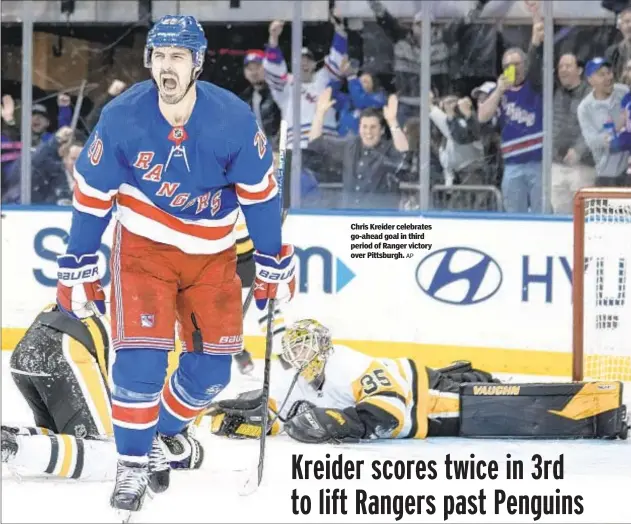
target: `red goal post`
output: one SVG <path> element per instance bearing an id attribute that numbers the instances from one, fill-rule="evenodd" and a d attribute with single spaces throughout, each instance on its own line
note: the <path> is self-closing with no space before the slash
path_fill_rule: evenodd
<path id="1" fill-rule="evenodd" d="M 588 379 L 597 380 L 617 380 L 631 382 L 631 188 L 585 188 L 577 192 L 574 199 L 573 222 L 573 282 L 572 301 L 573 305 L 572 378 L 576 381 Z"/>

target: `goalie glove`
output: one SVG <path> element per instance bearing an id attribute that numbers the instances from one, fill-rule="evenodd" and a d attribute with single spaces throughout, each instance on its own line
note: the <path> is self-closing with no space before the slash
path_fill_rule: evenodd
<path id="1" fill-rule="evenodd" d="M 293 439 L 303 443 L 327 443 L 356 442 L 365 437 L 365 426 L 359 418 L 354 408 L 348 408 L 344 410 L 311 407 L 305 410 L 301 411 L 285 423 L 285 431 Z"/>
<path id="2" fill-rule="evenodd" d="M 106 311 L 105 304 L 105 294 L 99 277 L 98 254 L 90 254 L 79 257 L 69 254 L 58 257 L 57 303 L 61 310 L 68 314 L 77 318 L 85 318 L 95 314 L 104 315 Z"/>
<path id="3" fill-rule="evenodd" d="M 296 263 L 294 253 L 294 246 L 283 243 L 280 253 L 276 256 L 267 255 L 256 251 L 253 256 L 255 261 L 256 271 L 256 277 L 254 283 L 254 298 L 258 309 L 263 310 L 267 307 L 267 303 L 269 299 L 284 298 L 287 296 L 277 297 L 279 284 L 286 284 L 289 289 L 289 294 L 288 301 L 294 297 L 296 283 L 295 280 L 295 269 Z"/>
<path id="4" fill-rule="evenodd" d="M 263 411 L 261 389 L 240 394 L 236 399 L 227 399 L 211 404 L 206 414 L 211 417 L 210 429 L 212 434 L 237 439 L 256 439 L 260 437 Z M 275 421 L 269 434 L 273 435 L 278 433 L 280 428 L 279 423 Z"/>

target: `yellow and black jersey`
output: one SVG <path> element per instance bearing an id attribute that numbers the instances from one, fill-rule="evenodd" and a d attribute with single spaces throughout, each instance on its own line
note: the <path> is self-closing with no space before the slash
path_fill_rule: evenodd
<path id="1" fill-rule="evenodd" d="M 11 370 L 14 380 L 29 403 L 33 405 L 43 404 L 47 409 L 40 409 L 42 420 L 35 423 L 56 433 L 73 434 L 80 437 L 88 435 L 113 435 L 109 382 L 110 372 L 110 340 L 106 321 L 94 316 L 79 321 L 49 305 L 39 314 L 18 344 L 11 357 Z M 38 387 L 38 380 L 45 381 L 46 388 Z M 40 398 L 45 394 L 47 398 Z"/>
<path id="2" fill-rule="evenodd" d="M 271 409 L 275 411 L 285 402 L 280 414 L 285 417 L 295 402 L 305 400 L 323 408 L 345 409 L 353 406 L 363 420 L 370 420 L 371 438 L 424 438 L 428 436 L 430 423 L 435 419 L 457 419 L 459 415 L 459 397 L 457 391 L 442 391 L 430 389 L 430 375 L 434 372 L 413 359 L 391 359 L 373 358 L 345 346 L 335 345 L 325 367 L 325 377 L 321 388 L 317 392 L 301 376 L 297 381 L 286 403 L 285 398 L 295 375 L 295 370 L 286 370 L 276 362 L 270 387 Z"/>
<path id="3" fill-rule="evenodd" d="M 254 251 L 254 246 L 249 234 L 246 224 L 243 212 L 240 210 L 234 230 L 235 239 L 236 243 L 237 257 L 238 264 L 251 259 Z"/>

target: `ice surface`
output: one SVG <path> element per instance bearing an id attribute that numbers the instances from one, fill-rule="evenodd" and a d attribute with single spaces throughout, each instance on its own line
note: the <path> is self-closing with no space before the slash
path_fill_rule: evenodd
<path id="1" fill-rule="evenodd" d="M 363 515 L 356 513 L 355 496 L 359 488 L 371 495 L 435 495 L 436 512 L 432 515 L 426 513 L 405 515 L 399 522 L 444 522 L 444 495 L 478 495 L 483 488 L 487 497 L 484 514 L 452 516 L 446 522 L 535 522 L 534 515 L 509 514 L 504 504 L 495 515 L 493 494 L 498 488 L 515 495 L 555 495 L 558 488 L 561 495 L 582 495 L 584 511 L 581 515 L 544 516 L 536 522 L 631 522 L 631 442 L 575 441 L 515 441 L 448 439 L 429 439 L 425 441 L 385 441 L 359 445 L 315 446 L 304 445 L 282 437 L 269 438 L 263 485 L 254 493 L 246 497 L 239 495 L 246 480 L 255 470 L 258 453 L 258 441 L 234 441 L 211 436 L 204 428 L 198 434 L 206 449 L 206 460 L 201 470 L 189 472 L 173 472 L 170 490 L 150 500 L 132 522 L 196 523 L 225 522 L 255 523 L 262 522 L 396 522 L 393 514 Z M 2 466 L 2 522 L 91 523 L 118 522 L 108 504 L 112 484 L 57 479 L 19 478 Z M 324 459 L 327 452 L 334 459 L 341 453 L 346 460 L 364 460 L 361 480 L 292 480 L 292 455 L 303 454 L 303 460 Z M 439 477 L 434 480 L 375 480 L 371 478 L 373 460 L 436 460 Z M 468 459 L 472 453 L 477 459 L 496 460 L 500 467 L 500 478 L 496 480 L 445 480 L 444 461 L 447 454 L 456 459 Z M 29 410 L 15 389 L 8 371 L 8 352 L 2 352 L 2 423 L 32 424 Z M 534 480 L 529 477 L 533 469 L 531 458 L 537 453 L 549 460 L 564 455 L 564 480 Z M 343 488 L 348 496 L 346 515 L 324 515 L 319 513 L 318 491 L 327 488 Z M 525 480 L 506 480 L 504 463 L 507 455 L 524 461 Z M 300 495 L 309 495 L 312 502 L 310 515 L 293 515 L 291 497 L 293 488 Z M 235 368 L 233 383 L 224 395 L 255 388 L 260 384 L 260 374 L 253 379 L 242 378 Z M 258 373 L 262 366 L 257 362 Z"/>

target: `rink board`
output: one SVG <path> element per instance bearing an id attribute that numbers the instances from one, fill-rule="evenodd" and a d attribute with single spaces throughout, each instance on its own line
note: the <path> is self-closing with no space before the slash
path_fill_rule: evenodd
<path id="1" fill-rule="evenodd" d="M 374 355 L 424 357 L 429 365 L 440 365 L 456 359 L 469 359 L 494 371 L 561 376 L 569 375 L 571 339 L 571 298 L 572 224 L 568 218 L 466 213 L 391 214 L 291 212 L 284 227 L 284 240 L 298 246 L 300 294 L 284 309 L 287 321 L 311 316 L 330 326 L 336 340 Z M 72 212 L 58 208 L 17 208 L 5 208 L 2 226 L 2 349 L 12 349 L 37 312 L 55 296 L 56 255 L 64 252 Z M 362 224 L 424 224 L 432 226 L 420 243 L 432 243 L 431 250 L 411 250 L 412 257 L 400 259 L 353 259 L 352 254 L 371 250 L 351 249 L 351 236 Z M 258 314 L 251 312 L 245 322 L 246 345 L 258 356 L 262 355 L 264 342 L 257 323 Z M 104 236 L 100 251 L 109 292 L 109 273 L 104 264 L 111 248 L 112 222 Z"/>

